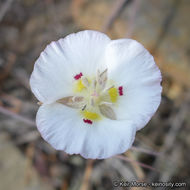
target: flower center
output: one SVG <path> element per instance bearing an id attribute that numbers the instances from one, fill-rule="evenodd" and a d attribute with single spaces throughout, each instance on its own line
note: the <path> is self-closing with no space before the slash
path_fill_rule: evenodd
<path id="1" fill-rule="evenodd" d="M 74 96 L 71 96 L 65 97 L 57 101 L 58 102 L 63 104 L 72 108 L 79 109 L 79 113 L 80 113 L 82 118 L 83 118 L 84 123 L 91 124 L 95 121 L 101 120 L 101 119 L 105 117 L 111 119 L 111 120 L 115 120 L 117 119 L 116 115 L 114 111 L 114 107 L 118 99 L 118 96 L 122 96 L 123 94 L 123 88 L 122 86 L 116 87 L 115 86 L 113 81 L 107 79 L 107 69 L 102 72 L 101 73 L 98 69 L 96 77 L 91 78 L 89 77 L 83 76 L 82 72 L 74 76 L 75 81 L 74 82 Z"/>

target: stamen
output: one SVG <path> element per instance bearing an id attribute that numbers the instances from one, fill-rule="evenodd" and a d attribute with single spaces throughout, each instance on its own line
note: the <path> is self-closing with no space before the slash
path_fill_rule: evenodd
<path id="1" fill-rule="evenodd" d="M 83 119 L 84 123 L 92 124 L 93 122 L 91 120 L 87 119 Z"/>
<path id="2" fill-rule="evenodd" d="M 98 69 L 97 76 L 97 80 L 102 90 L 105 88 L 107 80 L 107 69 L 105 69 L 101 74 Z"/>
<path id="3" fill-rule="evenodd" d="M 82 82 L 85 87 L 89 87 L 89 82 L 87 78 L 83 76 L 82 75 L 81 80 Z"/>
<path id="4" fill-rule="evenodd" d="M 105 75 L 106 78 L 107 76 L 107 68 L 100 74 L 100 78 L 101 77 Z"/>
<path id="5" fill-rule="evenodd" d="M 80 102 L 84 100 L 84 97 L 80 96 L 73 96 L 72 99 L 73 102 Z"/>
<path id="6" fill-rule="evenodd" d="M 113 86 L 115 85 L 113 85 L 109 87 L 105 90 L 108 90 L 115 87 Z"/>
<path id="7" fill-rule="evenodd" d="M 75 80 L 79 80 L 83 75 L 84 74 L 80 73 L 74 76 L 74 78 Z"/>
<path id="8" fill-rule="evenodd" d="M 104 88 L 102 92 L 107 92 L 112 88 L 114 88 L 114 85 L 107 87 L 105 89 Z"/>
<path id="9" fill-rule="evenodd" d="M 98 105 L 102 105 L 103 104 L 113 106 L 114 104 L 110 102 L 107 102 L 103 101 Z"/>
<path id="10" fill-rule="evenodd" d="M 119 95 L 122 96 L 123 94 L 123 86 L 119 86 L 118 88 L 119 92 Z"/>
<path id="11" fill-rule="evenodd" d="M 115 120 L 116 120 L 116 115 L 112 108 L 109 106 L 105 104 L 101 104 L 103 105 L 99 105 L 99 107 L 101 114 L 110 119 Z"/>
<path id="12" fill-rule="evenodd" d="M 84 97 L 80 96 L 75 96 L 77 97 L 71 96 L 67 96 L 69 97 L 65 97 L 56 101 L 57 102 L 66 106 L 73 108 L 79 109 L 83 107 L 84 107 Z"/>

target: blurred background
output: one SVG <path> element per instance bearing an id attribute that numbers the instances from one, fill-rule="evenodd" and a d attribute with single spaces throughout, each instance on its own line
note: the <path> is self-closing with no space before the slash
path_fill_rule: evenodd
<path id="1" fill-rule="evenodd" d="M 24 190 L 92 190 L 131 189 L 144 189 L 140 187 L 114 187 L 113 181 L 118 180 L 131 181 L 156 182 L 160 181 L 182 183 L 190 181 L 190 155 L 189 151 L 190 139 L 190 50 L 190 0 L 84 0 L 0 0 L 0 190 L 11 190 L 15 189 Z M 104 160 L 86 160 L 77 155 L 70 156 L 61 151 L 56 151 L 41 138 L 35 126 L 35 115 L 38 108 L 37 101 L 31 92 L 28 81 L 35 61 L 47 44 L 67 35 L 85 29 L 94 29 L 107 33 L 111 39 L 122 38 L 132 38 L 143 44 L 153 55 L 162 72 L 163 78 L 163 88 L 162 101 L 158 111 L 144 129 L 138 132 L 133 147 L 124 154 Z M 178 184 L 181 189 L 189 189 L 189 187 Z M 147 189 L 156 189 L 149 186 Z"/>

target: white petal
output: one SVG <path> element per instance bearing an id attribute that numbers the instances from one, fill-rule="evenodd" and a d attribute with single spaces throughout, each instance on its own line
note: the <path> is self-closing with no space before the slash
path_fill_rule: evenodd
<path id="1" fill-rule="evenodd" d="M 108 69 L 108 77 L 114 80 L 118 86 L 122 86 L 124 87 L 123 91 L 124 95 L 119 97 L 118 106 L 116 110 L 117 118 L 122 119 L 130 119 L 134 120 L 138 130 L 145 126 L 157 109 L 160 103 L 161 97 L 161 93 L 162 89 L 160 85 L 161 79 L 161 75 L 160 71 L 156 65 L 152 56 L 142 45 L 134 40 L 129 39 L 113 40 L 108 46 L 106 52 L 106 61 Z"/>
<path id="2" fill-rule="evenodd" d="M 131 147 L 133 142 L 134 142 L 136 131 L 136 126 L 129 120 L 115 120 L 105 119 L 105 117 L 102 121 L 98 122 L 91 128 L 89 128 L 86 138 L 83 151 L 82 151 L 81 155 L 86 158 L 94 158 L 103 159 L 108 158 L 115 155 L 120 154 L 126 151 Z"/>
<path id="3" fill-rule="evenodd" d="M 76 110 L 69 108 L 57 103 L 41 106 L 37 114 L 37 126 L 43 138 L 52 145 L 55 149 L 62 150 L 70 154 L 80 154 L 86 158 L 96 158 L 101 159 L 110 157 L 114 155 L 122 153 L 129 149 L 133 143 L 136 131 L 136 127 L 131 122 L 127 120 L 123 121 L 114 121 L 106 119 L 103 119 L 100 121 L 95 122 L 91 125 L 84 123 L 81 116 Z"/>
<path id="4" fill-rule="evenodd" d="M 60 42 L 64 51 L 65 56 L 69 59 L 70 62 L 68 62 L 72 65 L 73 71 L 74 69 L 76 73 L 78 73 L 82 72 L 85 76 L 90 76 L 95 74 L 97 69 L 100 69 L 100 67 L 104 67 L 103 64 L 103 58 L 105 51 L 106 46 L 108 45 L 111 40 L 108 36 L 100 32 L 96 31 L 86 30 L 87 31 L 83 31 L 76 33 L 68 35 L 66 38 L 60 40 Z"/>
<path id="5" fill-rule="evenodd" d="M 82 127 L 82 119 L 77 112 L 77 110 L 70 108 L 58 103 L 53 103 L 55 104 L 43 105 L 41 106 L 38 111 L 36 119 L 38 129 L 40 132 L 43 138 L 52 145 L 55 149 L 60 150 L 64 150 L 69 153 L 71 154 L 75 153 L 79 153 L 82 148 L 84 139 L 86 135 L 85 127 Z"/>
<path id="6" fill-rule="evenodd" d="M 73 77 L 81 72 L 85 75 L 88 76 L 92 75 L 98 67 L 102 64 L 101 60 L 106 46 L 111 40 L 104 34 L 99 32 L 93 31 L 83 31 L 75 34 L 71 34 L 64 38 L 56 42 L 53 42 L 45 48 L 36 62 L 34 68 L 34 70 L 31 76 L 30 83 L 31 88 L 38 100 L 44 103 L 51 103 L 65 96 L 71 95 L 72 90 Z"/>

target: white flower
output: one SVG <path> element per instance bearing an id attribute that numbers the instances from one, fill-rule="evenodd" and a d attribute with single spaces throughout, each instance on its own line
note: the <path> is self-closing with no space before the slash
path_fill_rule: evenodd
<path id="1" fill-rule="evenodd" d="M 152 57 L 148 51 L 139 43 L 134 40 L 128 39 L 110 40 L 105 34 L 95 31 L 82 31 L 75 34 L 71 34 L 64 38 L 50 44 L 46 48 L 35 63 L 34 70 L 31 76 L 30 83 L 32 91 L 42 104 L 38 111 L 36 120 L 38 129 L 44 139 L 52 145 L 56 150 L 63 150 L 70 154 L 80 154 L 86 158 L 107 158 L 124 152 L 132 146 L 136 131 L 144 127 L 158 108 L 161 98 L 161 74 Z"/>

